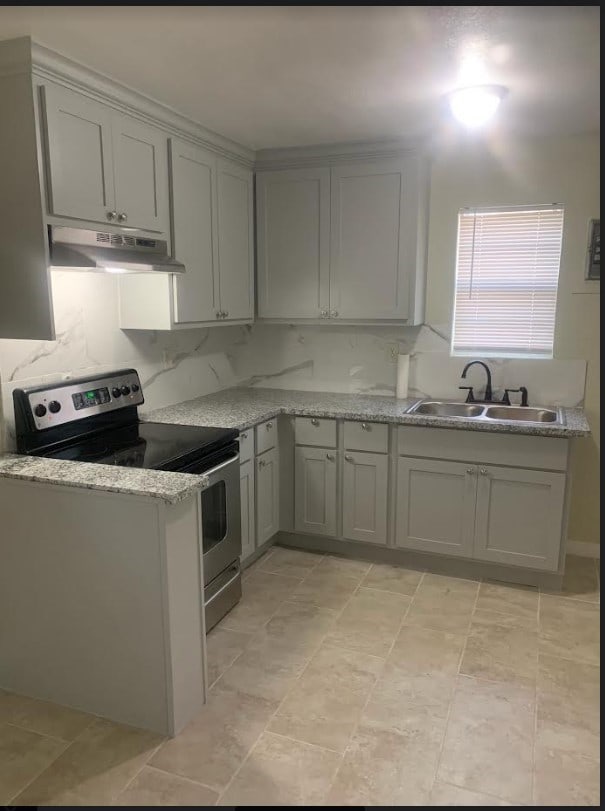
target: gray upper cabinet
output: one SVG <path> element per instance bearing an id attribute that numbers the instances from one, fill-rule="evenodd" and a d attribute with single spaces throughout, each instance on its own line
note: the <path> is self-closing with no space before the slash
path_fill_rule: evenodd
<path id="1" fill-rule="evenodd" d="M 261 172 L 256 176 L 258 285 L 258 316 L 264 318 L 318 319 L 329 307 L 330 168 L 311 168 L 309 169 Z"/>
<path id="2" fill-rule="evenodd" d="M 478 468 L 477 485 L 477 503 L 474 557 L 483 560 L 547 570 L 557 570 L 563 515 L 566 476 L 562 473 L 485 465 Z"/>
<path id="3" fill-rule="evenodd" d="M 45 85 L 42 89 L 46 130 L 47 162 L 47 190 L 49 213 L 57 216 L 104 222 L 115 208 L 115 198 L 112 149 L 112 109 L 85 96 L 59 86 Z"/>
<path id="4" fill-rule="evenodd" d="M 167 233 L 169 229 L 168 200 L 167 138 L 162 131 L 142 123 L 86 96 L 63 87 L 48 84 L 42 87 L 46 146 L 47 153 L 48 206 L 50 215 L 101 223 L 122 224 L 149 232 Z"/>
<path id="5" fill-rule="evenodd" d="M 410 235 L 406 233 L 407 203 L 405 197 L 404 165 L 402 161 L 377 161 L 372 162 L 333 167 L 331 172 L 330 308 L 332 317 L 354 320 L 408 319 L 410 277 L 409 254 Z"/>
<path id="6" fill-rule="evenodd" d="M 185 265 L 186 273 L 173 276 L 174 288 L 174 322 L 183 324 L 216 320 L 219 312 L 218 245 L 216 222 L 216 158 L 211 152 L 171 138 L 170 145 L 170 154 L 173 218 L 173 250 L 175 257 Z"/>
<path id="7" fill-rule="evenodd" d="M 327 167 L 259 171 L 257 177 L 258 317 L 269 319 L 328 319 L 330 323 L 391 321 L 420 324 L 424 317 L 426 215 L 428 181 L 426 162 L 417 155 L 411 154 L 400 158 L 353 162 Z"/>
<path id="8" fill-rule="evenodd" d="M 218 240 L 218 272 L 220 288 L 220 306 L 226 320 L 249 320 L 254 318 L 254 242 L 253 219 L 253 173 L 231 161 L 218 159 L 216 169 Z"/>

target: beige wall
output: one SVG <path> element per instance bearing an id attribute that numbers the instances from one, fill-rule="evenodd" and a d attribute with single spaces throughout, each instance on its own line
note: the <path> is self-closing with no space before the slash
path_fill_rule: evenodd
<path id="1" fill-rule="evenodd" d="M 565 138 L 524 139 L 495 139 L 437 144 L 432 174 L 428 262 L 427 323 L 451 325 L 455 262 L 457 212 L 463 206 L 528 204 L 557 202 L 565 205 L 565 219 L 554 350 L 555 357 L 563 359 L 584 359 L 588 361 L 585 406 L 592 430 L 592 437 L 574 441 L 572 469 L 573 479 L 570 521 L 568 536 L 572 541 L 599 542 L 599 470 L 600 424 L 599 323 L 600 283 L 584 281 L 589 218 L 599 217 L 599 139 L 597 135 Z M 518 381 L 527 385 L 531 393 L 531 381 Z"/>

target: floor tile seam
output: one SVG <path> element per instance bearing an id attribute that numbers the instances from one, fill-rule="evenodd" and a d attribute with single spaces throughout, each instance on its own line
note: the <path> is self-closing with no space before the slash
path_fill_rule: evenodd
<path id="1" fill-rule="evenodd" d="M 594 608 L 596 613 L 601 613 L 595 610 L 600 606 L 600 600 L 596 601 L 582 600 L 572 596 L 560 594 L 555 594 L 543 591 L 539 591 L 540 602 L 543 597 L 559 600 L 563 600 L 563 604 L 569 603 L 574 604 L 579 604 L 582 606 L 590 606 Z"/>
<path id="2" fill-rule="evenodd" d="M 121 789 L 116 794 L 112 799 L 110 804 L 114 805 L 118 799 L 149 764 L 151 759 L 159 752 L 161 748 L 167 741 L 172 740 L 169 738 L 165 741 L 163 741 L 156 746 L 141 766 L 127 782 L 125 786 Z"/>
<path id="3" fill-rule="evenodd" d="M 600 668 L 600 649 L 599 652 L 599 657 L 596 661 L 591 659 L 585 659 L 577 657 L 569 657 L 563 656 L 559 653 L 551 653 L 547 651 L 540 651 L 540 643 L 549 641 L 539 637 L 538 638 L 538 655 L 551 656 L 562 659 L 565 661 L 586 665 L 591 665 Z"/>
<path id="4" fill-rule="evenodd" d="M 437 782 L 450 786 L 463 789 L 470 792 L 480 793 L 488 797 L 499 801 L 510 802 L 509 799 L 492 793 L 492 792 L 482 790 L 479 792 L 475 792 L 475 790 L 455 783 L 450 780 L 441 779 Z"/>
<path id="5" fill-rule="evenodd" d="M 262 733 L 264 734 L 284 739 L 297 744 L 331 754 L 338 755 L 341 759 L 343 756 L 343 752 L 331 748 L 323 745 L 312 743 L 294 737 L 281 732 L 277 732 L 267 729 Z"/>
<path id="6" fill-rule="evenodd" d="M 22 787 L 19 790 L 16 794 L 12 796 L 6 806 L 13 806 L 18 798 L 22 794 L 56 762 L 76 741 L 72 741 L 60 752 L 42 769 L 30 780 Z"/>
<path id="7" fill-rule="evenodd" d="M 438 777 L 439 771 L 441 766 L 447 733 L 449 726 L 453 703 L 457 687 L 457 680 L 460 675 L 460 670 L 466 649 L 470 633 L 470 619 L 469 623 L 463 644 L 462 645 L 454 678 L 454 683 L 447 709 L 447 711 L 441 741 L 431 792 Z M 474 615 L 480 592 L 481 581 L 480 581 L 471 613 L 471 617 Z"/>
<path id="8" fill-rule="evenodd" d="M 181 780 L 192 784 L 197 787 L 202 787 L 218 795 L 219 792 L 214 788 L 200 781 L 178 773 L 179 772 L 173 772 L 165 768 L 156 766 L 149 763 L 146 763 L 143 768 L 148 768 L 171 777 L 175 777 Z M 125 792 L 127 787 L 133 782 L 130 780 L 128 785 L 121 793 Z M 133 780 L 142 772 L 139 771 Z"/>
<path id="9" fill-rule="evenodd" d="M 67 746 L 72 744 L 77 738 L 70 740 L 46 733 L 30 727 L 24 726 L 14 721 L 3 721 L 0 726 L 5 725 L 30 733 L 57 743 L 63 743 Z"/>

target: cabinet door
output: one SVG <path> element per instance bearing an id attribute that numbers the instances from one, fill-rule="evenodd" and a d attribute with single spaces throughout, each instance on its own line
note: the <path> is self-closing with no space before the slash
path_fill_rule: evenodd
<path id="1" fill-rule="evenodd" d="M 402 547 L 451 555 L 471 557 L 473 553 L 473 542 L 476 488 L 476 467 L 464 463 L 404 457 L 400 457 L 398 465 L 396 544 Z"/>
<path id="2" fill-rule="evenodd" d="M 336 535 L 337 471 L 337 451 L 319 448 L 296 446 L 295 451 L 295 530 L 303 532 L 332 536 Z"/>
<path id="3" fill-rule="evenodd" d="M 344 319 L 407 319 L 411 269 L 406 267 L 405 232 L 404 167 L 402 161 L 383 160 L 336 167 L 331 168 L 331 240 L 330 263 L 330 306 L 333 316 Z"/>
<path id="4" fill-rule="evenodd" d="M 125 216 L 123 224 L 130 227 L 167 234 L 169 229 L 168 184 L 168 159 L 167 138 L 161 131 L 129 117 L 115 113 L 112 119 L 112 126 L 116 209 L 119 215 Z"/>
<path id="5" fill-rule="evenodd" d="M 171 139 L 170 149 L 173 217 L 173 242 L 172 247 L 175 257 L 185 265 L 186 273 L 173 275 L 174 293 L 174 320 L 178 323 L 216 321 L 219 308 L 217 228 L 214 215 L 216 195 L 216 159 L 209 151 Z"/>
<path id="6" fill-rule="evenodd" d="M 241 512 L 241 526 L 242 544 L 241 561 L 245 560 L 255 550 L 255 537 L 256 533 L 255 520 L 255 486 L 254 488 L 255 473 L 253 460 L 249 460 L 240 465 L 240 490 Z"/>
<path id="7" fill-rule="evenodd" d="M 252 172 L 229 161 L 219 160 L 217 164 L 218 259 L 221 310 L 225 312 L 228 320 L 252 319 L 254 315 L 253 220 L 253 176 Z"/>
<path id="8" fill-rule="evenodd" d="M 115 205 L 111 127 L 113 112 L 110 108 L 74 91 L 52 85 L 42 87 L 46 131 L 48 198 L 49 214 L 106 223 Z"/>
<path id="9" fill-rule="evenodd" d="M 330 169 L 326 168 L 259 172 L 256 176 L 257 209 L 258 303 L 258 316 L 268 318 L 320 318 L 322 309 L 328 310 L 329 302 Z"/>
<path id="10" fill-rule="evenodd" d="M 387 544 L 387 496 L 388 474 L 388 455 L 363 452 L 346 452 L 343 473 L 343 497 L 342 501 L 343 521 L 343 536 L 349 539 L 380 544 Z"/>
<path id="11" fill-rule="evenodd" d="M 256 458 L 256 507 L 257 545 L 259 546 L 271 538 L 279 529 L 279 462 L 278 449 L 274 448 Z"/>
<path id="12" fill-rule="evenodd" d="M 475 555 L 478 559 L 553 571 L 557 569 L 561 539 L 566 476 L 562 473 L 556 473 L 492 466 L 478 468 L 475 543 Z"/>

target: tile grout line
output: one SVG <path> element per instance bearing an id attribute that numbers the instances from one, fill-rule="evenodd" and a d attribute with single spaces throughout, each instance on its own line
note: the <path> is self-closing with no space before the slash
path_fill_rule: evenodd
<path id="1" fill-rule="evenodd" d="M 115 795 L 110 804 L 113 806 L 121 795 L 125 792 L 134 781 L 148 765 L 150 761 L 159 751 L 165 742 L 166 741 L 161 741 L 153 750 L 149 756 L 137 771 L 121 790 Z"/>
<path id="2" fill-rule="evenodd" d="M 359 727 L 364 712 L 370 702 L 380 678 L 383 674 L 392 651 L 403 626 L 404 621 L 409 611 L 419 587 L 423 580 L 426 572 L 423 571 L 412 596 L 403 613 L 399 626 L 386 656 L 384 660 L 382 668 L 369 691 L 365 702 L 359 714 L 359 719 L 350 735 L 346 746 L 342 754 L 341 762 L 335 772 L 331 782 L 326 792 L 326 798 L 329 794 L 334 784 L 339 771 L 350 748 L 351 742 Z"/>
<path id="3" fill-rule="evenodd" d="M 165 769 L 152 765 L 147 762 L 142 767 L 119 793 L 116 799 L 117 799 L 129 788 L 132 783 L 141 773 L 143 769 L 147 768 L 152 769 L 170 777 L 176 778 L 193 784 L 198 787 L 201 787 L 218 794 L 217 790 L 208 785 L 181 774 L 175 772 L 171 772 Z"/>
<path id="4" fill-rule="evenodd" d="M 483 577 L 478 583 L 474 602 L 470 617 L 464 642 L 462 646 L 458 661 L 458 664 L 454 678 L 454 685 L 448 705 L 445 721 L 443 734 L 440 747 L 432 785 L 429 796 L 435 786 L 442 760 L 445 743 L 453 705 L 457 688 L 457 680 L 460 675 L 460 669 L 467 645 L 470 634 L 470 630 L 472 622 L 472 617 L 474 616 L 479 598 L 480 591 L 483 581 Z"/>
<path id="5" fill-rule="evenodd" d="M 75 741 L 72 741 L 48 764 L 19 790 L 5 805 L 10 806 L 14 805 L 19 796 L 24 792 L 40 777 L 72 746 Z"/>

